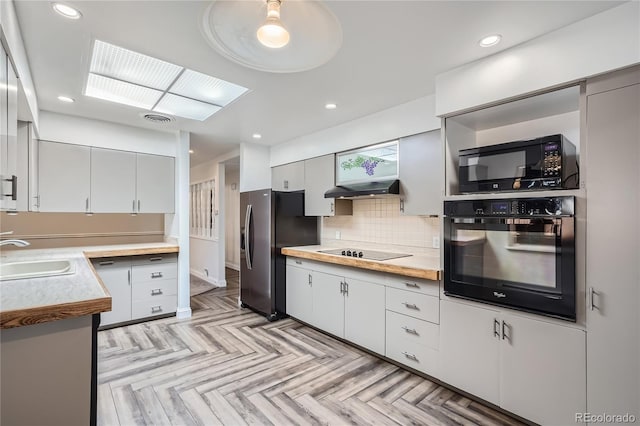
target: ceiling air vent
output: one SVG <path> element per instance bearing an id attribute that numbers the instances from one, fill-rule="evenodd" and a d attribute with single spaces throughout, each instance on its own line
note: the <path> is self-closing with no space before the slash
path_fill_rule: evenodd
<path id="1" fill-rule="evenodd" d="M 141 116 L 146 120 L 154 123 L 163 124 L 168 123 L 173 121 L 175 120 L 171 117 L 165 115 L 154 113 L 145 113 Z"/>

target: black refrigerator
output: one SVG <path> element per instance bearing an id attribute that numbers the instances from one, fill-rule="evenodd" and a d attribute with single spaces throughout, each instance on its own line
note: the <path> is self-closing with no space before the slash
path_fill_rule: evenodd
<path id="1" fill-rule="evenodd" d="M 288 192 L 280 192 L 266 189 L 240 193 L 240 222 L 241 226 L 240 259 L 240 304 L 264 315 L 271 321 L 286 316 L 286 258 L 281 253 L 282 247 L 319 244 L 318 217 L 304 217 L 304 191 Z"/>

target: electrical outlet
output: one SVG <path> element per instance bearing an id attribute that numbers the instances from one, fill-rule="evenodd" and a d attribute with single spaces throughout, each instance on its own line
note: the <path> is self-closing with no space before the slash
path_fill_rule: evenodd
<path id="1" fill-rule="evenodd" d="M 339 231 L 335 231 L 335 239 L 337 240 L 341 239 L 341 232 Z"/>
<path id="2" fill-rule="evenodd" d="M 440 240 L 439 236 L 434 236 L 432 239 L 432 247 L 438 249 L 436 248 L 440 248 Z"/>

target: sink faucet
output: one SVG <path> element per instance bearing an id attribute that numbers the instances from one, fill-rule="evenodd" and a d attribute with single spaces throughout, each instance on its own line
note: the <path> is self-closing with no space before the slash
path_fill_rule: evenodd
<path id="1" fill-rule="evenodd" d="M 9 245 L 13 245 L 17 247 L 25 247 L 30 245 L 30 243 L 26 241 L 17 239 L 9 239 L 5 240 L 1 240 L 0 242 L 0 246 Z M 0 233 L 0 236 L 13 234 L 13 231 L 7 231 L 9 232 L 4 232 Z"/>

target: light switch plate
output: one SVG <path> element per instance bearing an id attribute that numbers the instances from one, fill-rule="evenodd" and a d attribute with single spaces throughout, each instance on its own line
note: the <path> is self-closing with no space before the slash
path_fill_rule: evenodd
<path id="1" fill-rule="evenodd" d="M 339 231 L 335 231 L 335 239 L 337 240 L 341 239 L 341 232 Z"/>
<path id="2" fill-rule="evenodd" d="M 432 237 L 432 247 L 438 249 L 436 248 L 440 248 L 440 240 L 439 236 L 436 236 Z"/>

